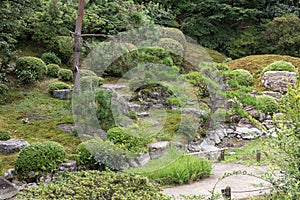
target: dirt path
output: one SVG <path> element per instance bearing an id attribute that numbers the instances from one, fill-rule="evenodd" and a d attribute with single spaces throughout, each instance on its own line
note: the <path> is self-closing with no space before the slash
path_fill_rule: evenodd
<path id="1" fill-rule="evenodd" d="M 248 167 L 243 165 L 237 164 L 233 164 L 217 163 L 213 163 L 213 175 L 198 182 L 187 185 L 178 186 L 164 189 L 163 192 L 168 195 L 174 197 L 174 199 L 178 200 L 182 199 L 180 195 L 204 195 L 209 198 L 210 192 L 219 179 L 225 174 L 223 173 L 229 173 L 235 171 L 246 171 L 253 174 L 258 175 L 258 176 L 267 171 L 268 171 L 268 167 L 264 166 L 252 166 Z M 215 192 L 221 193 L 221 189 L 223 189 L 227 186 L 231 186 L 232 195 L 232 199 L 246 199 L 251 196 L 258 196 L 263 194 L 269 191 L 269 190 L 247 192 L 243 191 L 248 191 L 262 189 L 271 185 L 269 183 L 258 178 L 252 176 L 242 175 L 235 175 L 226 178 L 219 182 L 216 187 Z M 264 186 L 257 187 L 257 184 L 261 184 L 259 183 L 264 183 Z M 256 184 L 255 186 L 252 184 Z"/>

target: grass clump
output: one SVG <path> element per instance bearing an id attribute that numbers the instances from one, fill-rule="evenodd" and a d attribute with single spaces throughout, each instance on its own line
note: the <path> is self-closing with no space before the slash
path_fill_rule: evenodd
<path id="1" fill-rule="evenodd" d="M 10 132 L 6 130 L 0 129 L 0 140 L 4 140 L 5 141 L 11 139 L 11 135 L 10 137 L 11 133 Z"/>
<path id="2" fill-rule="evenodd" d="M 53 183 L 49 184 L 42 184 L 37 188 L 26 188 L 18 195 L 22 199 L 35 199 L 39 200 L 48 199 L 79 199 L 83 200 L 90 199 L 124 199 L 133 200 L 137 199 L 150 200 L 170 200 L 171 198 L 166 195 L 161 193 L 161 188 L 157 184 L 145 177 L 138 175 L 123 173 L 117 173 L 110 171 L 105 171 L 101 172 L 97 171 L 82 171 L 73 173 L 67 172 L 59 174 L 59 176 L 54 179 Z"/>
<path id="3" fill-rule="evenodd" d="M 16 170 L 21 176 L 25 178 L 27 177 L 29 172 L 33 171 L 35 174 L 39 174 L 42 172 L 54 172 L 57 168 L 58 164 L 62 163 L 64 161 L 65 157 L 65 151 L 63 146 L 56 142 L 48 141 L 44 142 L 40 142 L 32 144 L 22 149 L 19 154 L 15 161 L 15 166 Z"/>

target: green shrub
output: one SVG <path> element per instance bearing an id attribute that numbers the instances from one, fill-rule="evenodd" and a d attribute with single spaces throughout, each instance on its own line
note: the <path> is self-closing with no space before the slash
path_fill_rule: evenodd
<path id="1" fill-rule="evenodd" d="M 5 141 L 10 139 L 11 138 L 10 133 L 10 132 L 6 130 L 0 129 L 0 140 L 4 140 Z"/>
<path id="2" fill-rule="evenodd" d="M 228 73 L 229 78 L 228 82 L 232 87 L 237 88 L 240 86 L 252 86 L 254 82 L 253 81 L 253 77 L 250 73 L 249 71 L 242 69 L 237 69 Z"/>
<path id="3" fill-rule="evenodd" d="M 49 64 L 47 65 L 48 71 L 48 73 L 47 74 L 52 77 L 57 78 L 58 76 L 58 74 L 60 70 L 61 69 L 59 65 L 55 64 Z"/>
<path id="4" fill-rule="evenodd" d="M 97 76 L 96 73 L 90 70 L 83 69 L 79 71 L 80 77 L 89 76 Z"/>
<path id="5" fill-rule="evenodd" d="M 103 78 L 96 76 L 84 76 L 80 78 L 80 86 L 82 90 L 91 89 L 93 89 L 102 85 L 104 80 Z"/>
<path id="6" fill-rule="evenodd" d="M 73 53 L 74 41 L 74 39 L 70 36 L 57 36 L 52 39 L 50 43 L 50 47 L 56 54 L 61 60 L 64 63 L 68 63 L 71 61 Z"/>
<path id="7" fill-rule="evenodd" d="M 112 142 L 108 141 L 104 141 L 100 138 L 93 138 L 95 139 L 88 140 L 80 144 L 77 149 L 77 154 L 79 155 L 80 163 L 85 166 L 87 167 L 91 167 L 93 169 L 101 169 L 105 167 L 107 167 L 114 170 L 120 170 L 127 166 L 127 155 L 125 151 L 115 146 Z"/>
<path id="8" fill-rule="evenodd" d="M 270 96 L 266 95 L 258 95 L 260 96 L 256 96 L 256 101 L 257 99 L 256 105 L 255 107 L 264 113 L 272 114 L 277 113 L 280 111 L 280 108 L 278 104 L 274 98 Z"/>
<path id="9" fill-rule="evenodd" d="M 281 71 L 296 72 L 296 73 L 298 72 L 294 65 L 292 63 L 284 61 L 276 61 L 270 64 L 262 70 L 262 74 L 268 71 Z"/>
<path id="10" fill-rule="evenodd" d="M 205 80 L 200 72 L 194 71 L 192 71 L 187 74 L 183 74 L 182 76 L 190 83 L 198 88 L 197 94 L 195 94 L 201 98 L 210 96 L 209 95 L 209 91 L 206 82 L 205 84 Z"/>
<path id="11" fill-rule="evenodd" d="M 170 200 L 171 198 L 161 192 L 159 185 L 145 177 L 138 175 L 118 172 L 118 173 L 107 171 L 99 172 L 101 171 L 80 171 L 78 172 L 67 172 L 61 173 L 53 179 L 53 183 L 49 184 L 40 184 L 38 188 L 33 187 L 22 190 L 17 196 L 21 199 L 35 199 L 39 200 L 48 199 L 79 199 L 83 200 L 92 199 L 101 199 L 103 200 L 118 199 L 137 200 L 135 199 L 152 200 Z"/>
<path id="12" fill-rule="evenodd" d="M 7 84 L 6 86 L 5 84 L 0 82 L 0 94 L 5 94 L 8 90 Z"/>
<path id="13" fill-rule="evenodd" d="M 165 50 L 175 54 L 178 54 L 180 56 L 184 56 L 184 49 L 182 45 L 177 41 L 175 39 L 169 38 L 162 38 L 156 43 L 156 47 L 157 46 L 161 48 L 165 49 Z"/>
<path id="14" fill-rule="evenodd" d="M 19 175 L 20 174 L 24 178 L 28 177 L 28 173 L 32 171 L 36 173 L 37 175 L 41 173 L 42 172 L 54 172 L 57 168 L 58 164 L 62 163 L 64 161 L 65 157 L 65 151 L 63 146 L 58 143 L 49 141 L 45 141 L 47 142 L 40 142 L 32 144 L 31 145 L 24 148 L 20 151 L 18 156 L 15 161 L 15 168 Z"/>
<path id="15" fill-rule="evenodd" d="M 73 74 L 72 70 L 68 69 L 60 69 L 58 73 L 58 76 L 59 80 L 66 81 L 72 81 L 73 79 Z"/>
<path id="16" fill-rule="evenodd" d="M 35 57 L 26 56 L 28 57 L 22 57 L 18 59 L 17 59 L 16 63 L 15 72 L 17 76 L 23 83 L 27 84 L 31 84 L 39 80 L 42 80 L 43 78 L 47 73 L 47 68 L 46 64 L 40 59 Z"/>
<path id="17" fill-rule="evenodd" d="M 69 84 L 62 82 L 55 82 L 48 85 L 48 91 L 51 95 L 52 94 L 54 90 L 69 89 L 71 89 L 71 86 Z"/>
<path id="18" fill-rule="evenodd" d="M 51 64 L 55 64 L 59 65 L 61 64 L 61 60 L 57 57 L 55 53 L 49 52 L 45 53 L 43 53 L 41 57 L 41 58 L 45 63 L 46 65 Z"/>
<path id="19" fill-rule="evenodd" d="M 182 184 L 190 183 L 193 181 L 199 180 L 204 177 L 208 176 L 211 174 L 212 168 L 211 164 L 206 160 L 198 158 L 194 156 L 184 156 L 179 158 L 169 165 L 161 169 L 146 173 L 145 175 L 151 179 L 155 180 L 161 184 L 163 185 Z"/>
<path id="20" fill-rule="evenodd" d="M 124 150 L 127 150 L 131 152 L 132 153 L 136 153 L 138 154 L 142 152 L 142 151 L 146 151 L 147 149 L 148 140 L 143 138 L 135 137 L 125 132 L 121 129 L 117 127 L 110 129 L 107 132 L 107 139 L 111 141 L 113 143 L 118 147 Z"/>

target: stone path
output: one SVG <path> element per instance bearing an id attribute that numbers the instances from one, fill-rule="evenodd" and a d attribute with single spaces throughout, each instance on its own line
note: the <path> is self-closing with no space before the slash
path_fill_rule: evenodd
<path id="1" fill-rule="evenodd" d="M 229 173 L 235 171 L 245 171 L 259 176 L 265 172 L 268 171 L 268 167 L 264 166 L 252 166 L 248 167 L 243 165 L 228 163 L 230 164 L 220 163 L 212 163 L 213 168 L 212 175 L 209 177 L 197 182 L 191 184 L 173 187 L 164 189 L 163 192 L 164 193 L 175 198 L 173 199 L 179 200 L 183 199 L 181 195 L 205 195 L 207 198 L 210 197 L 210 192 L 218 181 L 225 173 Z M 219 182 L 216 187 L 215 192 L 221 193 L 221 189 L 223 189 L 227 186 L 231 186 L 232 195 L 232 199 L 247 199 L 251 196 L 259 196 L 265 193 L 269 192 L 269 190 L 257 191 L 247 192 L 243 192 L 246 191 L 257 190 L 265 188 L 270 187 L 269 183 L 258 178 L 252 176 L 242 175 L 234 175 L 236 176 L 231 176 L 224 179 Z M 261 183 L 265 185 L 258 187 L 256 185 Z"/>

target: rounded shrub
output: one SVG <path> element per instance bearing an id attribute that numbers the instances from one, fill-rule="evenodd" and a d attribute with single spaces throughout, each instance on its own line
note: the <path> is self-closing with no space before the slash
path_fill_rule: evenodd
<path id="1" fill-rule="evenodd" d="M 262 70 L 262 74 L 268 71 L 281 71 L 296 72 L 297 74 L 297 70 L 296 68 L 292 63 L 284 61 L 276 61 L 270 64 Z"/>
<path id="2" fill-rule="evenodd" d="M 253 77 L 249 71 L 242 69 L 238 69 L 231 71 L 229 74 L 229 79 L 228 83 L 233 87 L 242 86 L 252 86 L 254 82 L 253 79 Z"/>
<path id="3" fill-rule="evenodd" d="M 9 135 L 11 135 L 9 131 L 1 129 L 0 130 L 0 140 L 4 140 L 5 141 L 11 139 L 11 136 Z"/>
<path id="4" fill-rule="evenodd" d="M 96 76 L 84 76 L 80 78 L 80 85 L 81 89 L 85 90 L 86 89 L 93 89 L 102 85 L 104 80 L 103 78 Z"/>
<path id="5" fill-rule="evenodd" d="M 19 174 L 24 178 L 28 177 L 28 173 L 33 171 L 34 173 L 38 175 L 43 172 L 54 172 L 57 168 L 58 164 L 62 163 L 64 161 L 65 157 L 65 151 L 63 146 L 56 142 L 48 141 L 44 142 L 40 142 L 32 144 L 22 149 L 19 154 L 15 161 L 15 168 L 18 174 Z"/>
<path id="6" fill-rule="evenodd" d="M 83 69 L 79 71 L 80 77 L 89 76 L 97 76 L 96 73 L 90 70 L 84 69 Z"/>
<path id="7" fill-rule="evenodd" d="M 177 41 L 175 39 L 169 38 L 161 38 L 156 44 L 156 46 L 160 47 L 172 53 L 177 54 L 180 56 L 183 56 L 184 54 L 184 49 L 182 45 Z"/>
<path id="8" fill-rule="evenodd" d="M 15 72 L 17 76 L 23 83 L 27 84 L 31 84 L 39 80 L 42 80 L 47 73 L 47 67 L 43 60 L 42 60 L 39 58 L 28 56 L 26 57 L 22 57 L 18 59 L 17 59 L 16 63 Z"/>
<path id="9" fill-rule="evenodd" d="M 100 138 L 94 138 L 90 140 L 88 140 L 78 145 L 77 149 L 77 153 L 80 161 L 78 162 L 82 165 L 89 168 L 96 169 L 102 169 L 106 167 L 107 167 L 114 170 L 120 170 L 127 166 L 127 157 L 126 152 L 119 148 L 109 141 L 104 141 Z"/>
<path id="10" fill-rule="evenodd" d="M 45 63 L 45 64 L 49 65 L 47 64 L 55 64 L 60 65 L 61 63 L 60 57 L 59 59 L 56 54 L 52 52 L 46 52 L 48 53 L 43 53 L 41 57 L 41 58 Z"/>
<path id="11" fill-rule="evenodd" d="M 58 76 L 59 80 L 66 81 L 72 81 L 73 79 L 73 74 L 72 70 L 68 69 L 60 69 L 58 73 Z"/>
<path id="12" fill-rule="evenodd" d="M 71 36 L 57 36 L 52 39 L 50 43 L 50 47 L 56 54 L 61 60 L 64 63 L 69 63 L 71 60 L 73 54 L 74 40 Z"/>
<path id="13" fill-rule="evenodd" d="M 174 28 L 163 28 L 163 33 L 164 37 L 168 37 L 173 39 L 179 42 L 184 49 L 185 49 L 186 44 L 186 40 L 185 36 L 181 30 Z"/>
<path id="14" fill-rule="evenodd" d="M 52 77 L 57 78 L 58 76 L 58 74 L 60 70 L 61 69 L 59 65 L 55 64 L 49 64 L 47 65 L 48 71 L 48 73 L 47 74 Z"/>
<path id="15" fill-rule="evenodd" d="M 281 110 L 280 109 L 279 105 L 273 97 L 266 95 L 260 95 L 256 96 L 256 103 L 255 107 L 264 113 L 271 114 L 277 113 Z"/>
<path id="16" fill-rule="evenodd" d="M 55 82 L 48 85 L 48 91 L 51 95 L 52 94 L 54 90 L 69 89 L 71 89 L 71 86 L 69 84 L 62 82 Z"/>

